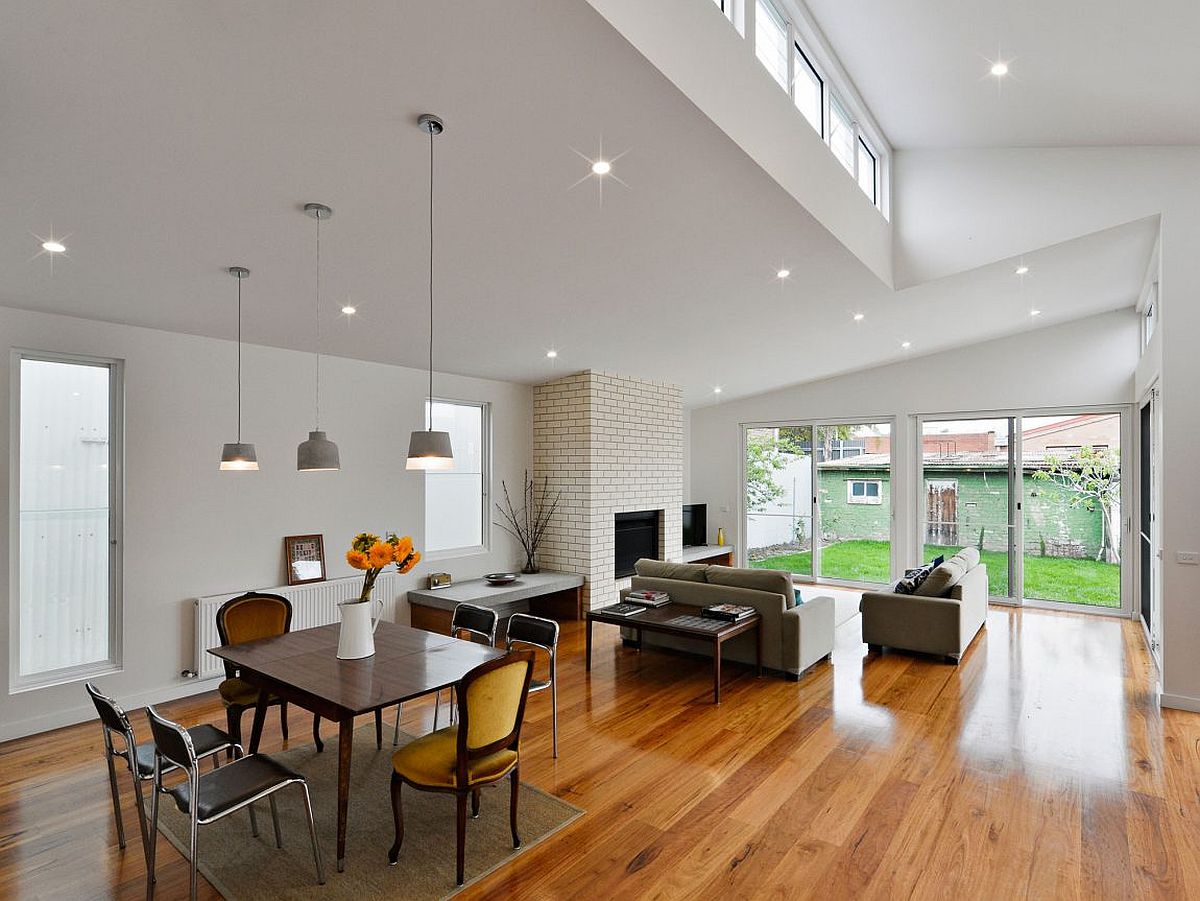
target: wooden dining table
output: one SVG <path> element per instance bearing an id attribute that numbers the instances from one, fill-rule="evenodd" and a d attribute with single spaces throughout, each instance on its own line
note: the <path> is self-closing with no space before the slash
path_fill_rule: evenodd
<path id="1" fill-rule="evenodd" d="M 502 650 L 394 623 L 380 622 L 375 633 L 375 655 L 357 660 L 337 659 L 339 625 L 333 624 L 239 644 L 211 648 L 209 652 L 237 666 L 240 677 L 260 689 L 249 747 L 250 754 L 258 751 L 270 694 L 306 709 L 339 725 L 337 813 L 337 870 L 344 871 L 354 720 L 357 715 L 376 712 L 377 745 L 380 741 L 379 710 L 452 686 L 476 665 L 503 655 Z"/>

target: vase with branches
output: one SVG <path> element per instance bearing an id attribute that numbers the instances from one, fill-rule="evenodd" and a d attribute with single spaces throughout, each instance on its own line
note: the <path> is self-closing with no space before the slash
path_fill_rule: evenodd
<path id="1" fill-rule="evenodd" d="M 549 488 L 548 477 L 543 477 L 540 482 L 526 471 L 524 475 L 521 503 L 518 507 L 512 500 L 506 484 L 502 479 L 503 503 L 497 503 L 496 507 L 501 518 L 496 524 L 515 538 L 520 543 L 526 557 L 522 572 L 530 574 L 539 572 L 536 560 L 537 550 L 557 509 L 562 491 Z"/>

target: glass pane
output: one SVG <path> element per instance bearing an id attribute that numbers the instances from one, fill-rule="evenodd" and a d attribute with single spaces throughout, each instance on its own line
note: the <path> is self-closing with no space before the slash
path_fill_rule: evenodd
<path id="1" fill-rule="evenodd" d="M 861 582 L 884 583 L 891 579 L 890 423 L 817 426 L 816 445 L 821 540 L 818 576 Z"/>
<path id="2" fill-rule="evenodd" d="M 794 49 L 793 66 L 794 74 L 793 92 L 795 105 L 802 113 L 817 133 L 823 136 L 822 125 L 822 82 L 810 65 L 798 47 Z"/>
<path id="3" fill-rule="evenodd" d="M 25 676 L 111 660 L 109 553 L 109 368 L 101 366 L 24 359 L 20 366 L 20 615 L 19 674 Z"/>
<path id="4" fill-rule="evenodd" d="M 857 148 L 858 160 L 858 182 L 861 189 L 873 203 L 877 203 L 876 190 L 876 160 L 860 137 Z"/>
<path id="5" fill-rule="evenodd" d="M 1010 522 L 1009 458 L 1011 419 L 1000 419 L 924 421 L 922 431 L 923 453 L 923 495 L 918 512 L 923 521 L 924 543 L 922 562 L 939 556 L 949 556 L 967 546 L 976 546 L 987 571 L 990 596 L 1007 598 L 1010 593 Z"/>
<path id="6" fill-rule="evenodd" d="M 1022 418 L 1022 484 L 1024 496 L 1024 597 L 1091 606 L 1121 607 L 1121 498 L 1120 415 L 1115 413 Z"/>
<path id="7" fill-rule="evenodd" d="M 747 558 L 751 566 L 781 570 L 804 575 L 812 575 L 812 519 L 811 515 L 812 475 L 811 427 L 781 427 L 746 430 L 746 530 Z"/>
<path id="8" fill-rule="evenodd" d="M 440 471 L 426 471 L 425 550 L 432 551 L 479 546 L 484 543 L 483 516 L 484 409 L 481 405 L 435 402 L 433 406 L 432 429 L 450 432 L 454 463 L 452 469 Z"/>
<path id="9" fill-rule="evenodd" d="M 835 156 L 849 172 L 853 173 L 855 147 L 853 129 L 850 117 L 835 100 L 831 98 L 830 107 L 830 122 L 829 145 Z"/>
<path id="10" fill-rule="evenodd" d="M 755 51 L 759 59 L 779 85 L 786 90 L 788 86 L 788 61 L 786 21 L 768 0 L 757 0 L 755 23 Z"/>

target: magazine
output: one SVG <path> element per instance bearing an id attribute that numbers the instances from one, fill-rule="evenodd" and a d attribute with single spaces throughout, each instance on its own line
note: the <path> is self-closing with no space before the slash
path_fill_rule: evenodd
<path id="1" fill-rule="evenodd" d="M 751 606 L 724 603 L 706 606 L 701 610 L 702 616 L 734 622 L 743 620 L 753 615 L 757 612 L 755 608 Z"/>
<path id="2" fill-rule="evenodd" d="M 595 612 L 611 615 L 625 617 L 636 615 L 645 612 L 646 608 L 635 604 L 619 603 L 599 610 Z"/>
<path id="3" fill-rule="evenodd" d="M 656 608 L 670 604 L 670 598 L 667 592 L 655 590 L 632 590 L 625 597 L 623 601 L 645 607 Z"/>

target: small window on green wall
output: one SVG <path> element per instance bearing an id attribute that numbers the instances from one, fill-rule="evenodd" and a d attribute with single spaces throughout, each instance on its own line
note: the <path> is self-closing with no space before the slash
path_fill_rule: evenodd
<path id="1" fill-rule="evenodd" d="M 882 503 L 882 480 L 847 480 L 847 502 L 851 504 L 863 504 L 878 505 Z"/>

